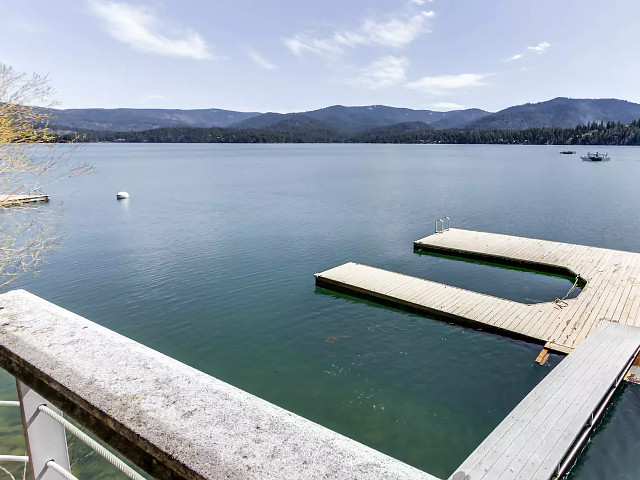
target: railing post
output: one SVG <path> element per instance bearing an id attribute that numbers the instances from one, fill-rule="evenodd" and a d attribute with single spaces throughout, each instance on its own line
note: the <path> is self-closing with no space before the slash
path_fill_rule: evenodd
<path id="1" fill-rule="evenodd" d="M 25 438 L 29 460 L 29 467 L 34 480 L 60 480 L 60 474 L 46 466 L 47 461 L 53 460 L 68 471 L 70 471 L 70 465 L 64 426 L 59 423 L 49 416 L 37 410 L 40 405 L 45 405 L 59 414 L 59 411 L 36 392 L 18 380 L 17 385 Z"/>

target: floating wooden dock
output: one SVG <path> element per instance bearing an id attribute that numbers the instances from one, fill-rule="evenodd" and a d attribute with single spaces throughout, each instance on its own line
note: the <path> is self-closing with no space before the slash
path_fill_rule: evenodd
<path id="1" fill-rule="evenodd" d="M 449 480 L 542 479 L 556 478 L 565 472 L 601 414 L 640 349 L 640 329 L 605 321 L 583 342 L 539 383 L 464 462 Z"/>
<path id="2" fill-rule="evenodd" d="M 414 242 L 414 249 L 483 260 L 573 276 L 580 275 L 580 282 L 586 283 L 577 298 L 556 302 L 525 304 L 364 265 L 348 263 L 316 275 L 316 285 L 418 312 L 445 317 L 453 321 L 522 338 L 543 344 L 551 350 L 563 353 L 571 353 L 603 320 L 640 327 L 640 254 L 601 248 L 458 229 L 451 229 Z"/>
<path id="3" fill-rule="evenodd" d="M 0 206 L 13 206 L 39 202 L 49 202 L 49 195 L 43 194 L 0 194 Z"/>

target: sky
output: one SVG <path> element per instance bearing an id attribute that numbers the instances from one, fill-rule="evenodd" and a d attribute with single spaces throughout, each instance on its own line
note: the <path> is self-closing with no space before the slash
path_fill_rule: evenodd
<path id="1" fill-rule="evenodd" d="M 576 98 L 618 98 L 640 103 L 640 0 L 321 0 L 232 0 L 26 0 L 3 2 L 3 26 L 0 30 L 0 62 L 22 72 L 47 74 L 62 108 L 217 108 L 242 111 L 273 112 L 305 111 L 332 105 L 386 105 L 416 109 L 447 110 L 474 108 L 496 111 L 514 105 L 548 100 L 560 96 Z"/>

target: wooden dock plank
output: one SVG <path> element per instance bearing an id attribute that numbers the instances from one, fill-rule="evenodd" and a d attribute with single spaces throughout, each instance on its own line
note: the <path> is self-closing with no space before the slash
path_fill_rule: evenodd
<path id="1" fill-rule="evenodd" d="M 516 302 L 512 302 L 506 303 L 503 302 L 502 307 L 491 313 L 493 318 L 486 320 L 501 328 L 506 328 L 507 325 L 512 323 L 519 318 L 514 316 L 514 312 L 520 311 L 523 305 Z"/>
<path id="2" fill-rule="evenodd" d="M 587 321 L 589 312 L 592 310 L 593 306 L 602 292 L 597 285 L 597 281 L 595 286 L 593 279 L 585 288 L 574 305 L 573 309 L 563 309 L 557 318 L 555 323 L 543 334 L 550 342 L 561 343 L 560 339 L 566 330 L 578 328 Z M 567 337 L 568 333 L 563 336 Z"/>
<path id="3" fill-rule="evenodd" d="M 463 463 L 451 478 L 464 478 L 472 480 L 551 478 L 559 464 L 573 445 L 574 441 L 591 415 L 606 397 L 619 375 L 623 374 L 629 361 L 633 358 L 640 347 L 640 329 L 607 322 L 602 326 L 554 369 L 507 417 Z M 610 351 L 615 345 L 615 355 Z"/>
<path id="4" fill-rule="evenodd" d="M 609 362 L 599 368 L 595 375 L 588 379 L 588 384 L 582 384 L 581 395 L 574 404 L 567 405 L 561 421 L 557 421 L 550 431 L 546 428 L 546 434 L 539 445 L 540 450 L 548 452 L 544 459 L 536 461 L 530 459 L 525 464 L 521 472 L 522 478 L 534 478 L 544 475 L 552 476 L 554 469 L 553 465 L 557 465 L 562 461 L 567 449 L 582 432 L 585 422 L 603 401 L 608 401 L 604 397 L 611 388 L 615 388 L 615 383 L 619 377 L 625 373 L 629 360 L 636 357 L 639 344 L 636 337 L 621 349 L 618 345 L 614 354 L 610 355 L 609 359 L 615 359 L 615 363 Z"/>
<path id="5" fill-rule="evenodd" d="M 49 195 L 43 194 L 0 194 L 0 206 L 17 206 L 26 204 L 30 203 L 43 202 L 49 202 Z"/>
<path id="6" fill-rule="evenodd" d="M 634 319 L 630 317 L 632 307 L 635 299 L 640 291 L 640 265 L 636 265 L 627 280 L 627 281 L 631 288 L 626 296 L 623 295 L 623 302 L 622 309 L 620 313 L 620 323 L 630 324 L 634 325 Z"/>
<path id="7" fill-rule="evenodd" d="M 412 302 L 418 304 L 422 303 L 422 300 L 432 294 L 433 290 L 434 291 L 442 287 L 436 282 L 430 282 L 415 288 L 411 295 L 407 297 L 407 300 Z"/>
<path id="8" fill-rule="evenodd" d="M 637 295 L 633 303 L 630 314 L 630 318 L 633 319 L 633 325 L 637 327 L 640 327 L 640 294 L 638 295 Z"/>
<path id="9" fill-rule="evenodd" d="M 478 318 L 481 312 L 489 306 L 495 303 L 495 298 L 487 295 L 483 295 L 478 302 L 473 298 L 469 298 L 466 302 L 462 303 L 454 309 L 454 313 L 469 318 Z"/>
<path id="10" fill-rule="evenodd" d="M 496 326 L 496 327 L 500 328 L 500 323 L 499 321 L 503 314 L 510 309 L 515 307 L 515 302 L 501 301 L 497 301 L 496 302 L 494 298 L 494 302 L 484 309 L 480 315 L 478 315 L 477 320 L 484 324 Z"/>
<path id="11" fill-rule="evenodd" d="M 523 428 L 516 433 L 512 433 L 511 443 L 507 445 L 490 469 L 498 475 L 491 475 L 484 478 L 503 478 L 506 472 L 508 478 L 532 478 L 530 477 L 521 477 L 520 470 L 524 462 L 533 460 L 539 467 L 540 457 L 544 457 L 548 454 L 548 450 L 544 450 L 540 447 L 540 443 L 548 435 L 550 429 L 569 418 L 565 415 L 567 408 L 580 401 L 587 390 L 583 388 L 601 368 L 600 361 L 606 358 L 609 350 L 614 343 L 610 341 L 606 344 L 606 348 L 600 348 L 597 355 L 583 359 L 581 367 L 573 376 L 563 379 L 562 385 L 557 385 L 555 391 L 547 393 L 537 405 L 528 407 L 532 410 L 537 409 Z M 549 466 L 551 470 L 555 469 L 561 459 Z M 553 472 L 552 470 L 546 478 L 550 477 Z"/>
<path id="12" fill-rule="evenodd" d="M 489 467 L 497 461 L 496 448 L 505 449 L 513 440 L 528 424 L 535 416 L 542 407 L 542 403 L 556 391 L 559 384 L 568 381 L 581 366 L 578 358 L 571 354 L 554 370 L 554 376 L 548 375 L 531 391 L 473 452 L 458 469 L 466 471 L 480 471 L 483 463 Z M 602 333 L 601 343 L 604 350 L 608 338 L 614 335 L 607 330 Z"/>
<path id="13" fill-rule="evenodd" d="M 530 332 L 530 336 L 541 339 L 548 338 L 545 333 L 558 322 L 564 308 L 575 308 L 577 301 L 569 299 L 567 302 L 567 307 L 563 307 L 562 304 L 557 305 L 548 303 L 544 304 L 546 309 L 546 315 L 544 315 L 538 320 L 537 325 L 533 326 Z"/>
<path id="14" fill-rule="evenodd" d="M 554 306 L 553 301 L 531 306 L 421 279 L 400 275 L 386 275 L 384 270 L 357 264 L 347 264 L 316 275 L 319 283 L 325 285 L 333 284 L 345 290 L 382 299 L 386 302 L 413 305 L 425 312 L 436 313 L 466 321 L 503 330 L 545 343 L 561 351 L 572 351 L 603 319 L 640 326 L 640 280 L 640 254 L 588 246 L 459 229 L 451 229 L 443 233 L 428 236 L 414 242 L 414 247 L 452 255 L 461 255 L 548 271 L 580 274 L 588 283 L 578 297 Z"/>
<path id="15" fill-rule="evenodd" d="M 429 284 L 425 284 L 421 291 L 414 296 L 411 300 L 413 303 L 420 304 L 426 304 L 426 299 L 430 298 L 436 291 L 440 291 L 442 289 L 442 285 L 435 282 L 430 282 Z"/>
<path id="16" fill-rule="evenodd" d="M 421 279 L 416 279 L 417 281 L 413 283 L 413 289 L 406 294 L 403 294 L 401 298 L 412 303 L 419 305 L 428 304 L 425 300 L 431 296 L 443 290 L 442 285 L 435 282 L 431 282 L 425 285 Z"/>
<path id="17" fill-rule="evenodd" d="M 571 389 L 563 388 L 558 390 L 554 396 L 548 400 L 544 410 L 528 433 L 536 441 L 533 447 L 528 445 L 529 441 L 519 444 L 520 449 L 508 468 L 513 472 L 518 472 L 518 478 L 551 477 L 574 440 L 579 434 L 583 425 L 588 421 L 590 414 L 596 410 L 599 404 L 640 345 L 640 338 L 636 338 L 632 350 L 623 348 L 612 355 L 610 351 L 605 351 L 589 363 L 589 368 L 584 370 L 584 374 L 579 375 L 576 382 L 572 384 Z M 609 350 L 617 343 L 609 343 Z M 622 341 L 627 340 L 622 337 L 618 337 Z M 576 429 L 576 418 L 579 424 Z"/>
<path id="18" fill-rule="evenodd" d="M 546 329 L 547 321 L 548 320 L 557 316 L 557 311 L 552 303 L 547 302 L 536 304 L 536 306 L 523 321 L 521 325 L 519 326 L 526 335 L 532 336 L 533 332 Z"/>
<path id="19" fill-rule="evenodd" d="M 592 304 L 592 308 L 587 318 L 583 323 L 581 328 L 574 327 L 569 331 L 564 343 L 569 344 L 575 344 L 588 336 L 589 332 L 605 319 L 604 315 L 607 311 L 611 303 L 615 301 L 616 294 L 619 289 L 619 281 L 623 274 L 627 264 L 634 259 L 630 256 L 615 255 L 611 257 L 612 264 L 618 266 L 617 269 L 611 269 L 606 277 L 606 282 L 601 288 L 602 296 L 596 297 L 596 303 Z M 605 318 L 611 321 L 619 321 L 619 319 L 613 318 Z M 615 285 L 615 289 L 610 287 Z"/>
<path id="20" fill-rule="evenodd" d="M 632 263 L 627 268 L 623 279 L 624 289 L 620 289 L 621 293 L 616 307 L 614 311 L 610 313 L 612 318 L 618 318 L 621 323 L 625 323 L 626 318 L 623 314 L 627 301 L 632 294 L 638 270 L 638 266 Z"/>
<path id="21" fill-rule="evenodd" d="M 316 275 L 317 283 L 322 286 L 337 287 L 393 303 L 412 306 L 418 311 L 440 314 L 462 321 L 472 322 L 479 328 L 489 327 L 544 343 L 545 348 L 570 354 L 540 382 L 469 457 L 451 478 L 473 480 L 551 478 L 564 463 L 575 444 L 592 425 L 587 421 L 606 404 L 640 347 L 640 254 L 593 247 L 480 232 L 452 229 L 444 233 L 429 236 L 415 242 L 416 248 L 510 264 L 546 271 L 578 274 L 588 282 L 578 297 L 557 303 L 549 302 L 529 305 L 358 264 L 346 264 Z"/>
<path id="22" fill-rule="evenodd" d="M 531 315 L 532 312 L 535 307 L 531 305 L 516 304 L 516 308 L 509 311 L 508 313 L 508 317 L 501 323 L 501 327 L 510 330 L 516 331 L 522 334 L 526 334 L 526 330 L 522 327 L 523 323 L 527 317 Z"/>

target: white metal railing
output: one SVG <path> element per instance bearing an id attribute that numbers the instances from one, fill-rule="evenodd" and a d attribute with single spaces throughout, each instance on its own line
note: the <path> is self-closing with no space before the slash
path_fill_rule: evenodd
<path id="1" fill-rule="evenodd" d="M 61 476 L 69 480 L 79 480 L 66 469 L 57 463 L 53 460 L 50 460 L 45 463 L 46 468 L 51 469 L 56 472 Z"/>
<path id="2" fill-rule="evenodd" d="M 68 434 L 78 438 L 134 480 L 145 478 L 112 458 L 110 449 L 123 453 L 128 462 L 142 467 L 150 477 L 160 478 L 211 480 L 219 478 L 245 478 L 240 472 L 248 472 L 247 477 L 296 480 L 331 478 L 357 478 L 361 480 L 437 480 L 435 477 L 274 405 L 22 290 L 0 293 L 0 366 L 16 378 L 28 456 L 27 466 L 36 480 L 57 480 L 70 477 L 66 439 Z M 69 422 L 85 427 L 104 442 L 101 446 Z M 2 402 L 7 406 L 16 408 L 16 402 Z M 71 415 L 65 418 L 57 407 Z"/>
<path id="3" fill-rule="evenodd" d="M 40 405 L 38 408 L 39 411 L 44 413 L 63 425 L 67 432 L 68 432 L 88 446 L 127 476 L 133 480 L 145 480 L 145 478 L 108 450 L 60 415 L 50 408 L 45 405 Z"/>
<path id="4" fill-rule="evenodd" d="M 27 463 L 29 459 L 28 456 L 6 455 L 0 455 L 0 462 L 10 462 Z"/>
<path id="5" fill-rule="evenodd" d="M 0 455 L 0 462 L 8 462 L 29 463 L 33 478 L 42 479 L 55 478 L 61 476 L 69 480 L 78 480 L 70 471 L 70 465 L 65 433 L 69 433 L 89 447 L 132 480 L 146 480 L 145 478 L 107 449 L 63 417 L 55 407 L 48 406 L 48 402 L 37 393 L 18 381 L 17 384 L 20 401 L 0 401 L 0 407 L 17 407 L 21 409 L 23 419 L 28 456 L 12 455 Z M 56 476 L 49 475 L 54 471 Z M 47 445 L 43 450 L 43 443 Z"/>

